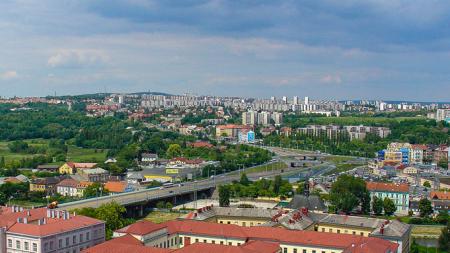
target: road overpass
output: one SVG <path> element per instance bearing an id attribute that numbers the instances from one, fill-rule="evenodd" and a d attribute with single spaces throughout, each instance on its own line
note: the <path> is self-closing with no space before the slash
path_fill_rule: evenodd
<path id="1" fill-rule="evenodd" d="M 240 175 L 239 171 L 235 171 L 226 174 L 222 174 L 212 178 L 191 182 L 186 182 L 178 186 L 177 185 L 173 187 L 160 189 L 160 188 L 147 189 L 136 191 L 105 196 L 58 204 L 58 209 L 67 210 L 77 209 L 78 208 L 91 207 L 95 208 L 103 204 L 114 201 L 124 206 L 143 204 L 154 201 L 162 200 L 190 194 L 195 194 L 198 192 L 210 190 L 216 188 L 217 185 L 227 184 L 240 179 Z M 250 180 L 256 180 L 262 177 L 269 178 L 279 175 L 288 175 L 293 173 L 302 171 L 308 168 L 286 168 L 281 174 L 279 170 L 273 170 L 249 174 L 248 176 Z"/>

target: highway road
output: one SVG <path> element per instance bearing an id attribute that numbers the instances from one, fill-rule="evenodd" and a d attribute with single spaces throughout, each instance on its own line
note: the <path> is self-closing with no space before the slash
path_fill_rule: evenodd
<path id="1" fill-rule="evenodd" d="M 183 195 L 203 190 L 214 188 L 218 185 L 231 183 L 234 180 L 240 180 L 240 174 L 237 170 L 226 174 L 222 174 L 211 178 L 192 182 L 185 182 L 182 184 L 169 188 L 157 188 L 140 190 L 127 193 L 123 193 L 76 201 L 73 202 L 63 203 L 58 206 L 59 209 L 69 210 L 77 208 L 92 207 L 97 207 L 105 203 L 108 203 L 114 201 L 122 205 L 129 205 L 143 203 L 150 201 Z M 249 180 L 256 180 L 260 178 L 271 178 L 277 175 L 287 176 L 292 174 L 306 172 L 309 174 L 311 173 L 311 168 L 298 167 L 298 168 L 285 168 L 281 174 L 279 170 L 271 170 L 248 174 Z M 276 155 L 276 161 L 269 162 L 267 165 L 284 159 L 283 157 L 295 155 L 297 156 L 306 155 L 312 155 L 307 153 L 303 154 L 287 149 L 277 148 L 270 148 Z M 252 168 L 247 168 L 243 170 L 247 170 Z"/>

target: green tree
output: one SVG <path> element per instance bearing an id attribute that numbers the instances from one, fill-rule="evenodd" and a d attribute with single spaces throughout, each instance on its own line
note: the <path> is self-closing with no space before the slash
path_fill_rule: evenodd
<path id="1" fill-rule="evenodd" d="M 439 160 L 437 165 L 442 168 L 447 169 L 448 169 L 448 158 L 443 157 L 443 158 Z"/>
<path id="2" fill-rule="evenodd" d="M 383 201 L 382 199 L 375 196 L 374 197 L 372 203 L 372 210 L 375 215 L 381 215 L 383 211 Z"/>
<path id="3" fill-rule="evenodd" d="M 7 201 L 7 196 L 2 192 L 0 192 L 0 205 L 4 205 Z"/>
<path id="4" fill-rule="evenodd" d="M 166 152 L 167 157 L 170 158 L 178 157 L 182 155 L 182 153 L 181 146 L 178 144 L 170 144 Z"/>
<path id="5" fill-rule="evenodd" d="M 410 247 L 410 253 L 419 253 L 419 247 L 414 238 L 413 241 Z"/>
<path id="6" fill-rule="evenodd" d="M 156 207 L 159 209 L 163 209 L 167 206 L 166 205 L 164 201 L 159 201 L 158 203 L 157 201 Z"/>
<path id="7" fill-rule="evenodd" d="M 431 214 L 433 213 L 432 204 L 431 206 L 431 201 L 426 198 L 424 198 L 419 201 L 419 206 L 420 216 L 423 217 L 427 217 Z"/>
<path id="8" fill-rule="evenodd" d="M 371 198 L 370 197 L 370 193 L 367 191 L 366 191 L 362 194 L 361 203 L 361 209 L 363 214 L 369 214 L 370 212 L 370 207 L 371 203 L 370 202 Z"/>
<path id="9" fill-rule="evenodd" d="M 330 193 L 330 201 L 332 205 L 336 206 L 337 211 L 342 211 L 346 213 L 350 213 L 354 209 L 360 204 L 365 203 L 361 206 L 362 212 L 368 212 L 367 207 L 370 207 L 370 196 L 367 192 L 366 184 L 362 179 L 347 175 L 341 175 L 333 184 Z"/>
<path id="10" fill-rule="evenodd" d="M 103 204 L 95 210 L 95 218 L 105 221 L 106 234 L 107 238 L 111 238 L 113 231 L 128 225 L 126 219 L 123 218 L 123 216 L 126 212 L 126 208 L 114 201 L 109 203 Z"/>
<path id="11" fill-rule="evenodd" d="M 173 204 L 171 202 L 167 202 L 165 206 L 165 208 L 171 210 L 173 208 Z"/>
<path id="12" fill-rule="evenodd" d="M 281 176 L 280 175 L 276 175 L 278 176 L 275 176 L 273 184 L 273 191 L 277 196 L 280 192 L 280 189 L 283 183 L 282 181 L 283 181 Z"/>
<path id="13" fill-rule="evenodd" d="M 97 182 L 96 182 L 86 187 L 83 193 L 83 197 L 86 198 L 90 198 L 99 196 L 101 195 L 99 194 L 106 195 L 110 192 L 106 189 L 105 189 L 103 185 Z"/>
<path id="14" fill-rule="evenodd" d="M 438 240 L 439 244 L 439 249 L 443 252 L 448 252 L 450 249 L 450 222 L 448 222 L 446 227 L 443 228 L 440 236 Z"/>
<path id="15" fill-rule="evenodd" d="M 247 173 L 242 173 L 241 176 L 240 180 L 240 184 L 245 185 L 243 186 L 247 186 L 251 183 L 246 174 Z"/>
<path id="16" fill-rule="evenodd" d="M 220 186 L 219 187 L 219 206 L 222 207 L 228 207 L 230 204 L 230 195 L 231 195 L 230 191 L 230 187 L 226 185 L 222 185 Z"/>
<path id="17" fill-rule="evenodd" d="M 5 162 L 5 158 L 3 155 L 0 160 L 0 169 L 5 168 L 6 164 Z"/>
<path id="18" fill-rule="evenodd" d="M 392 199 L 385 197 L 383 201 L 383 207 L 385 215 L 386 215 L 390 216 L 394 214 L 396 210 L 396 206 Z"/>
<path id="19" fill-rule="evenodd" d="M 431 188 L 431 185 L 429 181 L 425 181 L 423 184 L 424 187 Z"/>
<path id="20" fill-rule="evenodd" d="M 447 211 L 440 211 L 438 215 L 435 217 L 435 221 L 438 223 L 445 225 L 450 221 L 450 217 Z"/>

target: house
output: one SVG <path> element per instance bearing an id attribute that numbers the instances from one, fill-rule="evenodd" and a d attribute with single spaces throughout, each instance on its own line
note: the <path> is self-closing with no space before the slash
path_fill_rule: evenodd
<path id="1" fill-rule="evenodd" d="M 109 181 L 105 183 L 104 188 L 108 190 L 111 194 L 114 194 L 128 192 L 134 191 L 134 190 L 131 185 L 124 181 Z"/>
<path id="2" fill-rule="evenodd" d="M 58 172 L 58 170 L 60 166 L 56 165 L 38 165 L 36 168 L 36 170 L 40 171 L 57 172 Z"/>
<path id="3" fill-rule="evenodd" d="M 75 180 L 71 178 L 68 178 L 63 180 L 56 185 L 56 192 L 61 195 L 63 196 L 78 197 L 83 197 L 85 189 L 92 184 L 91 182 L 79 181 Z"/>
<path id="4" fill-rule="evenodd" d="M 196 148 L 212 148 L 215 146 L 210 143 L 205 141 L 196 141 L 198 142 L 193 142 L 188 144 L 189 147 Z"/>
<path id="5" fill-rule="evenodd" d="M 256 226 L 252 227 L 241 227 L 231 224 L 221 224 L 198 221 L 184 220 L 174 220 L 158 224 L 147 221 L 141 221 L 114 232 L 113 237 L 117 238 L 128 236 L 124 241 L 132 240 L 132 237 L 140 241 L 143 245 L 138 249 L 129 246 L 127 250 L 119 250 L 119 246 L 113 250 L 118 253 L 127 252 L 165 252 L 184 253 L 193 252 L 214 253 L 218 252 L 239 253 L 275 253 L 284 252 L 288 253 L 299 252 L 329 252 L 358 253 L 401 252 L 398 244 L 385 239 L 347 234 L 323 233 L 312 231 L 302 231 L 280 228 Z M 85 253 L 110 252 L 114 247 L 106 247 L 102 245 L 97 245 L 98 251 L 94 248 L 86 250 Z"/>
<path id="6" fill-rule="evenodd" d="M 93 168 L 91 169 L 86 169 L 78 170 L 77 173 L 78 174 L 85 178 L 86 178 L 87 181 L 92 182 L 105 182 L 107 181 L 109 176 L 109 172 L 107 170 L 100 168 Z"/>
<path id="7" fill-rule="evenodd" d="M 27 209 L 19 208 L 16 206 L 6 207 L 0 206 L 0 246 L 1 244 L 0 252 L 5 253 L 15 253 L 32 252 L 36 253 L 75 252 L 88 248 L 101 243 L 105 241 L 105 222 L 85 216 L 57 210 L 44 208 Z"/>
<path id="8" fill-rule="evenodd" d="M 98 163 L 82 163 L 68 162 L 59 167 L 59 169 L 58 169 L 60 174 L 73 174 L 77 173 L 78 170 L 86 169 L 90 169 L 94 168 L 97 164 Z"/>
<path id="9" fill-rule="evenodd" d="M 437 213 L 441 211 L 445 211 L 450 213 L 450 192 L 448 191 L 433 191 L 430 193 L 430 197 L 434 211 Z"/>
<path id="10" fill-rule="evenodd" d="M 385 183 L 381 182 L 366 182 L 367 189 L 370 193 L 372 200 L 375 196 L 382 199 L 388 198 L 392 199 L 395 204 L 397 208 L 396 213 L 403 214 L 408 214 L 409 208 L 409 185 L 407 184 Z"/>
<path id="11" fill-rule="evenodd" d="M 48 177 L 44 178 L 38 178 L 31 180 L 29 187 L 30 187 L 30 191 L 37 192 L 44 192 L 48 195 L 52 195 L 57 192 L 56 191 L 56 185 L 64 178 L 60 177 Z"/>
<path id="12" fill-rule="evenodd" d="M 143 163 L 147 163 L 147 164 L 156 162 L 158 158 L 158 155 L 154 153 L 142 153 L 141 156 L 141 162 Z"/>
<path id="13" fill-rule="evenodd" d="M 166 168 L 199 168 L 204 162 L 204 160 L 202 159 L 193 159 L 193 160 L 185 158 L 186 157 L 178 157 L 171 159 L 166 166 Z"/>

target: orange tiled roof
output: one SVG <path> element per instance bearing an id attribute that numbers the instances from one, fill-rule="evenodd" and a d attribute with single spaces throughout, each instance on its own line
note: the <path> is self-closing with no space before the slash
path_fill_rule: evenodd
<path id="1" fill-rule="evenodd" d="M 433 199 L 446 200 L 450 200 L 450 192 L 444 191 L 446 192 L 440 191 L 433 191 L 430 193 L 430 197 Z"/>
<path id="2" fill-rule="evenodd" d="M 162 224 L 158 224 L 151 222 L 143 220 L 144 221 L 139 221 L 135 223 L 120 229 L 116 232 L 123 233 L 124 233 L 136 235 L 145 235 L 153 232 L 167 227 L 168 226 Z"/>
<path id="3" fill-rule="evenodd" d="M 394 192 L 409 192 L 409 185 L 407 184 L 384 183 L 380 182 L 366 182 L 367 189 L 370 191 L 375 191 Z"/>
<path id="4" fill-rule="evenodd" d="M 127 183 L 122 181 L 107 181 L 109 182 L 105 183 L 104 188 L 108 190 L 109 192 L 118 193 L 124 192 L 127 186 Z"/>

